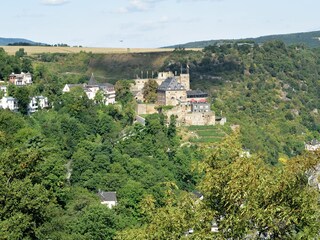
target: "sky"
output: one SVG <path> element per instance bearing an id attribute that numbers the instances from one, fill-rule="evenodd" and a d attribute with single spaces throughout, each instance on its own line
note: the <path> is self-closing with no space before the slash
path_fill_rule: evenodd
<path id="1" fill-rule="evenodd" d="M 1 0 L 1 5 L 0 37 L 13 38 L 25 38 L 33 41 L 51 44 L 65 43 L 71 46 L 99 47 L 148 48 L 154 48 L 196 41 L 219 39 L 234 39 L 250 37 L 257 37 L 266 35 L 314 31 L 320 30 L 320 0 L 314 0 L 179 0 Z"/>

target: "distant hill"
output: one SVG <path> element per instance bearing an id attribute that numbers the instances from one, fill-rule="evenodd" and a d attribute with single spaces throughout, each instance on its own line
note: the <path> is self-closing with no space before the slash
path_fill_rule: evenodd
<path id="1" fill-rule="evenodd" d="M 15 45 L 24 45 L 22 44 L 29 45 L 37 45 L 37 46 L 41 45 L 45 45 L 47 44 L 35 42 L 27 39 L 19 38 L 1 38 L 0 36 L 0 46 L 6 46 L 10 44 Z"/>
<path id="2" fill-rule="evenodd" d="M 295 33 L 290 34 L 272 35 L 264 36 L 256 38 L 234 39 L 228 39 L 212 40 L 192 42 L 172 46 L 168 46 L 168 48 L 174 48 L 178 47 L 185 48 L 201 48 L 218 43 L 228 42 L 245 41 L 254 42 L 258 44 L 261 44 L 267 41 L 274 40 L 280 40 L 284 42 L 284 43 L 288 45 L 297 44 L 304 44 L 309 47 L 313 48 L 318 47 L 320 47 L 320 31 L 315 31 L 311 32 Z"/>

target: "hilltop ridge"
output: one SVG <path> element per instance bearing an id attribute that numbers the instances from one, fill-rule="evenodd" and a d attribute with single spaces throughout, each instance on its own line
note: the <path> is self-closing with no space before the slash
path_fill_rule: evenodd
<path id="1" fill-rule="evenodd" d="M 255 38 L 232 39 L 225 39 L 209 40 L 190 42 L 183 44 L 177 44 L 172 46 L 168 46 L 164 48 L 203 48 L 213 44 L 222 43 L 229 42 L 227 43 L 234 42 L 250 42 L 260 44 L 264 43 L 271 40 L 278 40 L 283 41 L 286 45 L 299 44 L 304 44 L 309 47 L 313 48 L 320 47 L 320 31 L 313 31 L 311 32 L 305 32 L 286 34 L 268 35 Z"/>
<path id="2" fill-rule="evenodd" d="M 15 44 L 22 43 L 27 44 L 39 46 L 37 45 L 45 45 L 47 44 L 32 41 L 27 39 L 21 38 L 6 38 L 0 37 L 0 46 L 7 46 L 11 44 Z"/>

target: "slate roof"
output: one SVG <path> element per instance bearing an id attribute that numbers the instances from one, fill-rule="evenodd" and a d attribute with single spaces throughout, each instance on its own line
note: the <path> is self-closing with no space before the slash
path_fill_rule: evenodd
<path id="1" fill-rule="evenodd" d="M 114 85 L 109 83 L 99 83 L 98 86 L 100 87 L 113 88 L 114 88 Z"/>
<path id="2" fill-rule="evenodd" d="M 114 85 L 113 85 L 109 83 L 98 83 L 95 78 L 93 72 L 87 86 L 95 86 L 103 88 L 114 88 Z"/>
<path id="3" fill-rule="evenodd" d="M 13 97 L 10 96 L 6 97 L 2 97 L 4 98 L 8 101 L 9 100 L 15 101 L 16 99 Z"/>
<path id="4" fill-rule="evenodd" d="M 208 94 L 198 89 L 196 90 L 191 90 L 187 91 L 187 96 L 188 98 L 203 97 L 208 97 Z"/>
<path id="5" fill-rule="evenodd" d="M 67 84 L 70 89 L 72 88 L 79 87 L 83 87 L 83 84 Z"/>
<path id="6" fill-rule="evenodd" d="M 107 192 L 99 190 L 98 192 L 99 198 L 100 196 L 101 201 L 112 201 L 116 202 L 117 200 L 116 196 L 116 192 Z"/>
<path id="7" fill-rule="evenodd" d="M 158 88 L 158 91 L 172 91 L 181 90 L 185 90 L 184 86 L 179 83 L 176 79 L 177 78 L 171 77 L 169 79 L 168 77 L 165 81 L 164 80 Z"/>
<path id="8" fill-rule="evenodd" d="M 307 143 L 310 145 L 315 146 L 320 144 L 320 142 L 316 139 L 314 139 L 309 142 Z"/>
<path id="9" fill-rule="evenodd" d="M 95 78 L 93 72 L 91 76 L 91 77 L 88 83 L 88 85 L 98 85 L 98 84 Z"/>

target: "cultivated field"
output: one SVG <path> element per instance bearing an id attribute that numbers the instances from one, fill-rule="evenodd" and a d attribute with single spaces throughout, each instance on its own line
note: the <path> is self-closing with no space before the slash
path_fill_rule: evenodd
<path id="1" fill-rule="evenodd" d="M 44 53 L 78 53 L 82 51 L 87 52 L 106 54 L 137 53 L 163 52 L 170 52 L 174 50 L 173 48 L 98 48 L 76 47 L 62 47 L 28 46 L 1 46 L 8 54 L 12 54 L 12 55 L 21 48 L 24 48 L 25 51 L 28 55 Z M 202 50 L 200 49 L 186 49 L 189 50 Z"/>
<path id="2" fill-rule="evenodd" d="M 224 127 L 219 125 L 214 125 L 216 126 L 192 126 L 188 127 L 189 132 L 191 132 L 194 136 L 188 141 L 195 143 L 210 143 L 221 142 L 224 137 L 225 137 L 226 133 Z"/>

